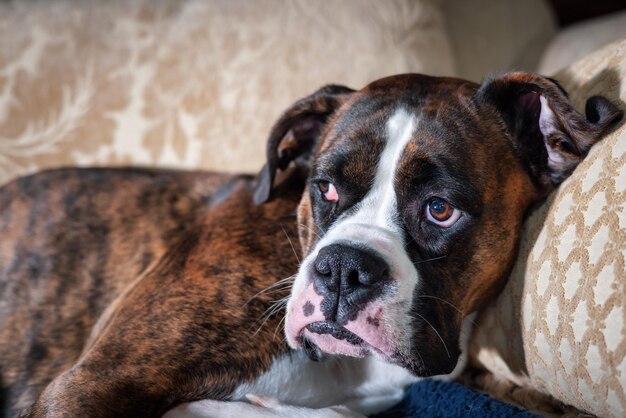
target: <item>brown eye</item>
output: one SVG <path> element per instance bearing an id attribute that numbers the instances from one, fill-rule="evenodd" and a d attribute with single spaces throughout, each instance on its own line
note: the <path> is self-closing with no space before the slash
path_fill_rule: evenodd
<path id="1" fill-rule="evenodd" d="M 319 188 L 322 193 L 324 200 L 331 202 L 337 202 L 339 198 L 338 192 L 332 183 L 326 181 L 322 181 L 317 184 Z"/>
<path id="2" fill-rule="evenodd" d="M 456 208 L 446 201 L 439 198 L 432 198 L 427 204 L 424 210 L 424 215 L 427 220 L 438 226 L 446 228 L 451 226 L 461 217 L 461 211 Z"/>
<path id="3" fill-rule="evenodd" d="M 448 220 L 451 216 L 453 212 L 454 208 L 447 202 L 440 199 L 434 199 L 428 204 L 429 213 L 436 221 L 442 222 Z"/>

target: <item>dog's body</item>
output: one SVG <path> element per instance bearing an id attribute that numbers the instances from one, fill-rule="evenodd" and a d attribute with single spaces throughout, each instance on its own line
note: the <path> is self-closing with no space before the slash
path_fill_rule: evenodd
<path id="1" fill-rule="evenodd" d="M 137 169 L 61 169 L 19 179 L 2 189 L 0 226 L 4 237 L 1 263 L 3 271 L 0 331 L 4 405 L 10 416 L 31 406 L 52 379 L 71 368 L 73 380 L 84 370 L 92 376 L 76 387 L 66 386 L 60 399 L 51 387 L 46 393 L 45 412 L 34 410 L 33 415 L 68 416 L 160 416 L 178 400 L 211 399 L 242 399 L 248 392 L 279 396 L 283 401 L 311 407 L 343 403 L 364 394 L 379 396 L 380 405 L 391 405 L 402 394 L 397 390 L 412 379 L 408 373 L 394 374 L 370 387 L 361 387 L 385 365 L 372 361 L 372 371 L 355 365 L 360 359 L 340 359 L 322 364 L 312 362 L 302 353 L 290 354 L 279 326 L 281 316 L 270 312 L 274 301 L 289 295 L 287 286 L 261 292 L 296 271 L 299 249 L 294 212 L 302 194 L 302 179 L 294 172 L 281 187 L 280 197 L 263 206 L 250 205 L 255 186 L 254 177 Z M 91 353 L 77 362 L 82 352 Z M 268 375 L 255 381 L 266 370 Z"/>
<path id="2" fill-rule="evenodd" d="M 146 170 L 78 169 L 58 170 L 20 179 L 0 190 L 0 341 L 1 405 L 11 417 L 24 408 L 27 416 L 158 416 L 179 403 L 201 399 L 241 401 L 248 392 L 277 397 L 283 402 L 315 408 L 345 403 L 365 413 L 398 401 L 403 386 L 418 376 L 457 373 L 462 367 L 463 331 L 473 313 L 498 291 L 512 264 L 525 211 L 571 172 L 595 142 L 621 115 L 607 100 L 594 98 L 586 119 L 575 112 L 558 86 L 538 76 L 515 73 L 478 85 L 461 80 L 408 75 L 383 79 L 358 92 L 332 85 L 297 103 L 275 124 L 268 146 L 268 163 L 258 177 Z M 207 402 L 197 411 L 192 404 L 173 410 L 208 416 L 227 407 L 222 402 Z M 299 269 L 286 310 L 286 345 L 281 330 L 281 306 L 272 304 L 289 296 L 289 278 Z M 333 357 L 325 363 L 314 363 L 331 353 L 353 357 Z M 350 414 L 345 410 L 326 409 L 325 414 Z M 255 398 L 269 409 L 283 407 Z M 233 408 L 253 408 L 233 401 Z"/>
<path id="3" fill-rule="evenodd" d="M 65 388 L 68 401 L 57 414 L 71 416 L 113 416 L 122 411 L 129 416 L 161 414 L 170 406 L 169 399 L 185 396 L 191 399 L 205 396 L 217 399 L 227 396 L 253 369 L 247 362 L 269 365 L 274 357 L 284 353 L 287 348 L 272 336 L 279 323 L 273 315 L 256 335 L 259 319 L 275 295 L 260 295 L 244 307 L 247 300 L 280 278 L 288 277 L 298 266 L 284 231 L 295 237 L 293 215 L 299 196 L 297 186 L 269 207 L 249 205 L 251 178 L 132 170 L 59 170 L 21 179 L 5 187 L 2 194 L 2 246 L 3 292 L 0 354 L 7 407 L 15 411 L 30 406 L 54 377 L 72 368 L 83 351 L 89 352 L 89 346 L 103 345 L 101 356 L 84 356 L 71 373 L 98 373 L 92 387 Z M 193 369 L 219 369 L 220 381 L 196 383 Z M 227 355 L 233 347 L 248 348 L 254 357 L 248 359 Z M 112 368 L 119 369 L 108 383 L 106 375 Z M 181 393 L 175 396 L 168 391 L 179 386 Z M 56 396 L 52 386 L 44 396 Z M 185 359 L 185 364 L 175 364 L 176 358 Z"/>

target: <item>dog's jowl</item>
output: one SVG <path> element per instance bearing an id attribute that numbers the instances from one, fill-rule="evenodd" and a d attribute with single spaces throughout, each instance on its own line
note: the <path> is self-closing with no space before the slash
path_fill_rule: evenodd
<path id="1" fill-rule="evenodd" d="M 577 112 L 556 82 L 530 73 L 508 73 L 477 84 L 462 80 L 409 74 L 381 79 L 358 91 L 330 85 L 292 105 L 272 128 L 267 148 L 267 162 L 258 177 L 140 169 L 66 169 L 49 171 L 16 180 L 0 189 L 0 404 L 6 416 L 58 417 L 159 416 L 166 412 L 210 416 L 211 409 L 249 414 L 256 408 L 325 408 L 337 416 L 352 414 L 346 408 L 328 408 L 343 403 L 365 414 L 397 402 L 405 384 L 421 376 L 456 375 L 463 368 L 463 351 L 473 314 L 500 290 L 513 263 L 525 213 L 571 173 L 596 141 L 622 116 L 615 106 L 602 97 L 589 98 L 585 117 Z M 242 402 L 247 393 L 277 397 L 281 404 L 254 397 L 252 404 Z M 180 404 L 204 399 L 214 400 L 195 404 Z"/>

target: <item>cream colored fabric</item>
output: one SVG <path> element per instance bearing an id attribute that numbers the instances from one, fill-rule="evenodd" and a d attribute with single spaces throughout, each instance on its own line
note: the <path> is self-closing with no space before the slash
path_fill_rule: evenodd
<path id="1" fill-rule="evenodd" d="M 551 40 L 549 45 L 539 64 L 537 71 L 542 74 L 551 75 L 607 44 L 626 38 L 626 11 L 622 11 L 573 25 L 559 32 L 557 36 Z"/>
<path id="2" fill-rule="evenodd" d="M 528 220 L 518 259 L 506 288 L 496 301 L 480 317 L 471 344 L 472 357 L 498 377 L 547 394 L 585 411 L 604 417 L 626 417 L 626 214 L 626 123 L 595 146 L 574 173 Z M 623 106 L 626 99 L 626 40 L 606 47 L 560 73 L 556 77 L 570 93 L 576 108 L 584 109 L 585 99 L 595 94 L 602 94 Z"/>
<path id="3" fill-rule="evenodd" d="M 0 184 L 16 176 L 45 168 L 66 165 L 149 165 L 236 171 L 257 171 L 264 160 L 265 139 L 271 125 L 289 104 L 328 83 L 343 83 L 356 88 L 384 75 L 411 71 L 450 75 L 454 69 L 437 0 L 323 0 L 255 0 L 89 1 L 53 0 L 42 2 L 0 2 Z"/>
<path id="4" fill-rule="evenodd" d="M 479 82 L 486 75 L 494 72 L 516 70 L 535 71 L 541 56 L 551 39 L 556 34 L 557 26 L 547 0 L 447 0 L 442 3 L 445 22 L 450 38 L 457 73 L 459 77 Z"/>

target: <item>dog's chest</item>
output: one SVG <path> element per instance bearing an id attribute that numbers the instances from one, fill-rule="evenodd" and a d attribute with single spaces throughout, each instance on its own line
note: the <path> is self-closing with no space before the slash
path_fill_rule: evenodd
<path id="1" fill-rule="evenodd" d="M 373 413 L 386 409 L 399 401 L 403 395 L 403 388 L 418 379 L 400 367 L 388 364 L 372 357 L 360 358 L 332 357 L 323 362 L 313 362 L 300 350 L 289 353 L 275 359 L 270 369 L 252 382 L 238 385 L 230 400 L 245 400 L 245 394 L 254 394 L 274 397 L 287 404 L 315 408 L 321 408 L 341 404 L 365 414 Z"/>

